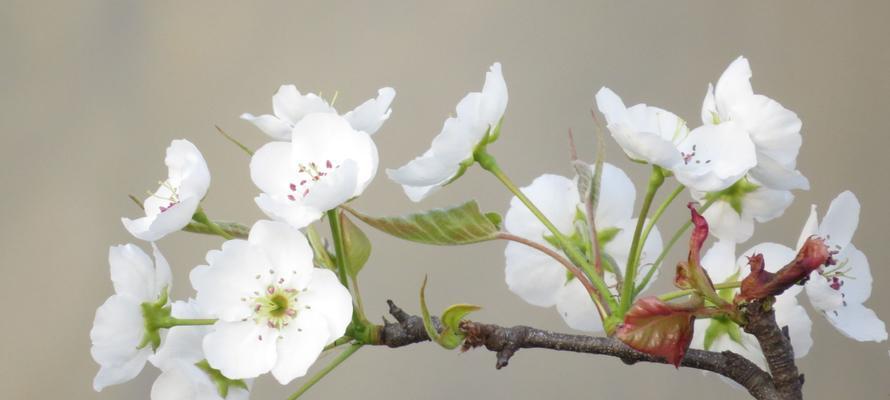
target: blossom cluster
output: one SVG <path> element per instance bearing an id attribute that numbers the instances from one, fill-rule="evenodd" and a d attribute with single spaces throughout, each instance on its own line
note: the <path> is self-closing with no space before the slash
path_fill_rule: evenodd
<path id="1" fill-rule="evenodd" d="M 475 163 L 491 172 L 515 194 L 503 219 L 503 232 L 490 238 L 512 238 L 505 248 L 505 281 L 510 290 L 531 306 L 554 307 L 570 329 L 611 334 L 630 304 L 638 294 L 650 288 L 667 253 L 685 228 L 666 242 L 656 224 L 670 203 L 684 193 L 698 205 L 715 240 L 700 261 L 719 297 L 728 304 L 737 300 L 739 282 L 750 273 L 749 260 L 760 256 L 771 273 L 790 262 L 811 236 L 817 236 L 830 247 L 831 258 L 806 279 L 775 297 L 774 308 L 779 326 L 787 326 L 796 357 L 805 357 L 812 345 L 810 316 L 798 300 L 800 294 L 842 334 L 859 341 L 883 341 L 888 337 L 884 323 L 866 306 L 872 283 L 867 257 L 851 243 L 859 220 L 860 203 L 850 191 L 837 196 L 820 222 L 814 205 L 796 244 L 759 243 L 740 252 L 736 249 L 752 237 L 755 225 L 780 217 L 795 199 L 792 191 L 809 189 L 809 181 L 797 168 L 802 124 L 797 115 L 773 99 L 753 92 L 749 62 L 742 56 L 731 63 L 715 85 L 708 85 L 701 111 L 701 124 L 691 129 L 686 120 L 662 108 L 640 104 L 628 107 L 614 91 L 603 87 L 594 96 L 609 133 L 630 160 L 650 165 L 653 173 L 639 209 L 637 188 L 626 173 L 613 163 L 576 164 L 576 177 L 543 174 L 521 189 L 508 180 L 486 149 L 500 137 L 509 96 L 500 63 L 491 65 L 480 92 L 471 92 L 461 99 L 426 152 L 401 167 L 385 170 L 389 178 L 401 185 L 408 198 L 417 203 L 459 178 Z M 162 371 L 151 389 L 151 399 L 247 399 L 254 379 L 269 372 L 282 385 L 304 376 L 325 349 L 359 338 L 357 333 L 368 326 L 354 288 L 350 287 L 337 210 L 361 195 L 376 176 L 379 160 L 374 136 L 390 116 L 395 89 L 382 87 L 375 96 L 342 115 L 321 95 L 300 93 L 294 85 L 282 85 L 272 98 L 273 114 L 240 116 L 272 139 L 250 155 L 250 176 L 258 191 L 255 203 L 269 219 L 257 221 L 237 239 L 207 216 L 201 205 L 210 185 L 210 171 L 201 152 L 187 140 L 173 140 L 166 152 L 167 179 L 141 203 L 145 217 L 121 220 L 127 231 L 153 248 L 151 257 L 134 243 L 110 247 L 109 261 L 114 293 L 97 311 L 91 336 L 93 357 L 100 367 L 93 384 L 96 391 L 135 378 L 148 362 Z M 171 270 L 156 242 L 180 229 L 215 234 L 227 239 L 219 248 L 207 251 L 204 264 L 193 267 L 188 278 L 195 294 L 185 300 L 171 301 Z M 729 315 L 696 320 L 691 345 L 708 350 L 736 352 L 763 366 L 766 362 L 757 342 Z M 674 177 L 678 187 L 653 214 L 649 212 L 658 187 Z M 318 239 L 313 224 L 329 218 L 335 252 Z M 459 219 L 433 227 L 440 236 Z M 380 229 L 399 236 L 405 231 Z M 411 233 L 429 228 L 417 225 Z"/>

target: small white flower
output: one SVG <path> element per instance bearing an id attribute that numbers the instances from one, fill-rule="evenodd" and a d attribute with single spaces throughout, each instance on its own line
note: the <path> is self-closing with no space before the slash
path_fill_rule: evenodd
<path id="1" fill-rule="evenodd" d="M 294 127 L 307 115 L 315 113 L 324 113 L 337 114 L 336 110 L 326 101 L 317 95 L 312 93 L 302 95 L 294 85 L 282 85 L 273 97 L 273 115 L 264 114 L 257 116 L 247 113 L 242 114 L 241 118 L 252 123 L 273 139 L 287 141 L 291 139 Z M 378 89 L 378 97 L 368 100 L 343 116 L 355 130 L 362 131 L 370 135 L 374 134 L 390 116 L 391 112 L 390 106 L 395 96 L 395 89 L 388 87 Z"/>
<path id="2" fill-rule="evenodd" d="M 752 74 L 747 58 L 739 57 L 722 74 L 715 87 L 710 84 L 702 108 L 702 120 L 704 124 L 718 126 L 728 123 L 733 123 L 745 130 L 756 147 L 757 163 L 748 173 L 764 186 L 778 190 L 809 189 L 809 182 L 796 168 L 796 161 L 802 140 L 800 133 L 802 123 L 795 113 L 785 108 L 774 100 L 762 95 L 754 94 L 750 81 Z"/>
<path id="3" fill-rule="evenodd" d="M 565 268 L 556 261 L 537 250 L 519 243 L 509 242 L 505 250 L 506 263 L 505 276 L 509 289 L 530 304 L 543 307 L 556 306 L 559 313 L 571 328 L 587 331 L 599 331 L 603 329 L 600 318 L 588 293 L 581 283 L 573 277 L 568 277 Z M 615 267 L 624 272 L 637 219 L 632 218 L 636 191 L 632 183 L 624 172 L 610 164 L 605 163 L 601 180 L 601 196 L 597 205 L 595 218 L 604 262 L 609 269 Z M 585 245 L 581 229 L 587 230 L 586 221 L 575 182 L 562 176 L 545 174 L 535 179 L 532 184 L 521 189 L 562 233 L 581 248 Z M 547 241 L 551 234 L 520 200 L 514 197 L 504 220 L 504 226 L 507 231 L 559 251 Z M 642 251 L 641 265 L 645 266 L 653 261 L 661 251 L 662 244 L 660 235 L 656 227 L 651 233 Z M 615 285 L 615 273 L 606 272 L 605 277 L 606 285 Z M 638 278 L 642 279 L 646 272 L 644 268 Z"/>
<path id="4" fill-rule="evenodd" d="M 125 227 L 133 236 L 146 241 L 156 241 L 168 234 L 180 230 L 190 222 L 202 199 L 206 194 L 210 184 L 210 173 L 206 163 L 200 151 L 189 141 L 183 139 L 172 141 L 166 152 L 165 164 L 168 168 L 168 179 L 160 184 L 159 188 L 144 201 L 143 207 L 147 216 L 133 220 L 122 217 L 122 222 Z"/>
<path id="5" fill-rule="evenodd" d="M 313 252 L 302 233 L 282 222 L 259 221 L 252 227 L 247 240 L 231 240 L 224 243 L 222 249 L 209 252 L 206 258 L 209 265 L 198 266 L 191 273 L 191 281 L 197 292 L 197 301 L 211 314 L 220 318 L 213 326 L 213 331 L 205 336 L 202 346 L 209 364 L 230 379 L 253 378 L 270 371 L 280 383 L 285 384 L 297 377 L 303 376 L 322 351 L 325 346 L 343 335 L 351 319 L 352 301 L 348 290 L 342 286 L 332 271 L 313 267 Z"/>
<path id="6" fill-rule="evenodd" d="M 597 106 L 606 118 L 608 128 L 613 137 L 630 158 L 660 166 L 673 172 L 678 180 L 691 189 L 703 191 L 719 191 L 731 186 L 748 172 L 756 163 L 755 147 L 746 133 L 737 124 L 729 123 L 716 126 L 707 125 L 689 131 L 684 121 L 671 112 L 641 103 L 627 108 L 618 95 L 604 86 L 596 95 Z"/>
<path id="7" fill-rule="evenodd" d="M 143 368 L 146 361 L 153 351 L 153 343 L 146 343 L 146 330 L 141 305 L 147 302 L 157 302 L 165 290 L 169 290 L 171 279 L 170 267 L 156 246 L 152 245 L 155 262 L 138 247 L 132 244 L 111 247 L 109 251 L 110 272 L 115 292 L 104 304 L 97 309 L 92 330 L 90 332 L 92 357 L 101 366 L 93 382 L 93 386 L 96 391 L 101 391 L 104 387 L 125 382 L 135 377 Z"/>
<path id="8" fill-rule="evenodd" d="M 250 162 L 251 179 L 262 192 L 255 200 L 259 207 L 271 218 L 287 222 L 296 228 L 302 228 L 320 218 L 325 211 L 332 209 L 361 194 L 375 176 L 378 165 L 378 154 L 376 146 L 370 136 L 363 131 L 355 130 L 344 118 L 335 114 L 315 113 L 303 117 L 293 128 L 294 133 L 290 143 L 275 141 L 266 144 L 255 153 Z"/>
<path id="9" fill-rule="evenodd" d="M 151 387 L 151 400 L 222 400 L 218 387 L 205 370 L 198 366 L 205 358 L 202 346 L 203 337 L 213 329 L 207 326 L 177 326 L 169 330 L 163 344 L 154 355 L 149 357 L 149 361 L 163 371 Z M 171 316 L 182 319 L 205 318 L 210 316 L 202 311 L 195 300 L 189 298 L 188 302 L 177 301 L 172 304 Z M 245 400 L 249 398 L 249 390 L 235 385 L 227 385 L 228 394 L 224 399 L 231 400 Z M 243 385 L 249 387 L 253 382 L 248 379 Z"/>
<path id="10" fill-rule="evenodd" d="M 474 149 L 484 141 L 492 141 L 505 111 L 508 100 L 507 88 L 501 70 L 501 63 L 494 63 L 487 74 L 482 91 L 469 93 L 460 101 L 456 108 L 456 117 L 449 118 L 445 121 L 441 133 L 433 139 L 431 146 L 423 155 L 396 169 L 388 169 L 387 173 L 390 179 L 402 185 L 407 196 L 413 201 L 418 202 L 448 183 L 460 176 L 472 161 Z"/>
<path id="11" fill-rule="evenodd" d="M 729 188 L 723 191 L 714 193 L 706 193 L 692 190 L 691 195 L 697 202 L 704 203 L 710 199 L 714 199 L 713 204 L 701 213 L 709 223 L 710 233 L 719 239 L 742 243 L 750 239 L 753 234 L 755 221 L 762 223 L 780 217 L 793 201 L 794 195 L 789 190 L 774 190 L 751 182 L 750 178 L 744 178 Z"/>
<path id="12" fill-rule="evenodd" d="M 766 270 L 772 272 L 777 271 L 795 258 L 797 252 L 787 247 L 773 243 L 765 243 L 759 244 L 744 252 L 742 256 L 736 259 L 734 242 L 722 240 L 713 244 L 703 257 L 701 263 L 714 283 L 722 283 L 741 280 L 749 274 L 748 256 L 760 253 L 764 258 Z M 716 319 L 696 319 L 691 347 L 715 351 L 732 351 L 750 360 L 762 368 L 767 368 L 766 360 L 755 337 L 745 332 L 736 324 L 728 320 Z M 794 349 L 795 358 L 801 358 L 807 355 L 813 343 L 811 335 L 812 323 L 805 310 L 797 301 L 797 296 L 803 289 L 799 286 L 792 286 L 776 298 L 773 306 L 778 326 L 788 326 L 791 343 Z M 739 289 L 720 289 L 719 295 L 727 301 L 732 301 Z"/>
<path id="13" fill-rule="evenodd" d="M 812 206 L 810 215 L 802 232 L 798 245 L 799 248 L 809 236 L 816 235 L 824 239 L 834 253 L 835 265 L 823 267 L 812 273 L 805 286 L 811 304 L 822 313 L 831 324 L 844 335 L 858 341 L 871 341 L 880 342 L 886 340 L 888 336 L 885 324 L 872 310 L 862 304 L 870 298 L 872 282 L 869 263 L 864 253 L 857 249 L 851 241 L 859 222 L 860 205 L 855 195 L 848 190 L 834 198 L 820 225 L 818 221 L 816 206 Z"/>

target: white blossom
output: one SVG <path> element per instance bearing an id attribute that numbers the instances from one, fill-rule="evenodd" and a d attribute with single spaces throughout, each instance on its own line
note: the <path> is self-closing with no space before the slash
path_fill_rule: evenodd
<path id="1" fill-rule="evenodd" d="M 248 113 L 241 114 L 241 118 L 252 123 L 273 139 L 287 141 L 291 139 L 294 127 L 306 116 L 315 113 L 321 113 L 338 114 L 333 106 L 319 96 L 313 93 L 301 94 L 294 85 L 282 85 L 273 97 L 273 115 L 265 114 L 258 116 Z M 390 116 L 391 112 L 390 106 L 396 94 L 394 88 L 385 87 L 378 90 L 378 97 L 370 99 L 343 115 L 355 130 L 364 132 L 370 135 L 374 134 Z"/>
<path id="2" fill-rule="evenodd" d="M 305 374 L 326 345 L 342 336 L 351 319 L 352 309 L 351 296 L 332 271 L 313 267 L 313 252 L 302 233 L 284 223 L 271 221 L 258 221 L 251 229 L 247 240 L 229 240 L 223 244 L 222 249 L 209 252 L 206 257 L 208 264 L 196 267 L 191 273 L 191 281 L 197 292 L 197 301 L 211 314 L 220 318 L 213 326 L 213 330 L 204 337 L 202 347 L 210 366 L 231 379 L 253 378 L 270 371 L 280 383 L 285 384 Z"/>
<path id="3" fill-rule="evenodd" d="M 294 127 L 291 142 L 274 141 L 266 144 L 253 155 L 250 165 L 251 179 L 262 192 L 255 200 L 258 206 L 271 218 L 287 222 L 296 228 L 302 228 L 320 218 L 325 211 L 332 209 L 361 194 L 376 174 L 378 165 L 377 148 L 369 134 L 355 129 L 342 117 L 335 114 L 315 113 L 303 117 Z"/>
<path id="4" fill-rule="evenodd" d="M 171 273 L 169 265 L 156 246 L 152 243 L 154 260 L 138 247 L 132 244 L 111 246 L 109 253 L 110 273 L 115 292 L 97 309 L 90 337 L 92 343 L 91 352 L 92 357 L 101 367 L 93 381 L 94 390 L 99 391 L 108 386 L 125 382 L 137 376 L 153 351 L 152 344 L 146 341 L 146 328 L 141 305 L 147 302 L 153 303 L 158 301 L 171 285 Z"/>
<path id="5" fill-rule="evenodd" d="M 400 168 L 386 170 L 389 178 L 402 185 L 407 196 L 413 201 L 418 202 L 448 183 L 459 177 L 472 162 L 474 151 L 480 144 L 494 140 L 508 101 L 508 92 L 501 70 L 501 63 L 494 63 L 487 74 L 482 91 L 469 93 L 456 106 L 456 116 L 447 118 L 439 135 L 434 138 L 429 150 Z"/>
<path id="6" fill-rule="evenodd" d="M 210 185 L 210 172 L 200 151 L 189 141 L 182 139 L 172 141 L 166 152 L 165 164 L 168 168 L 168 178 L 160 184 L 157 190 L 144 200 L 143 206 L 146 216 L 134 220 L 122 218 L 123 225 L 134 236 L 145 241 L 156 241 L 168 234 L 179 230 L 188 225 Z"/>

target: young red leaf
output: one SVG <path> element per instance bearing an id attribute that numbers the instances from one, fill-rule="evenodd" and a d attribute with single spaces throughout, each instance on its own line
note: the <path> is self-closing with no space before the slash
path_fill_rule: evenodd
<path id="1" fill-rule="evenodd" d="M 701 249 L 708 235 L 709 230 L 707 222 L 697 211 L 694 207 L 694 203 L 689 203 L 688 207 L 691 213 L 691 220 L 694 226 L 694 229 L 690 237 L 688 258 L 686 262 L 682 262 L 678 263 L 674 282 L 677 287 L 681 289 L 695 289 L 703 296 L 716 304 L 720 304 L 724 303 L 717 293 L 710 278 L 700 262 L 701 254 Z"/>
<path id="2" fill-rule="evenodd" d="M 833 264 L 832 254 L 822 238 L 810 237 L 802 246 L 794 260 L 775 273 L 767 272 L 762 254 L 755 254 L 749 258 L 749 264 L 751 271 L 748 276 L 743 279 L 737 301 L 751 301 L 779 295 L 793 285 L 807 279 L 812 272 L 821 266 Z"/>
<path id="3" fill-rule="evenodd" d="M 655 297 L 644 297 L 636 301 L 625 316 L 624 322 L 617 330 L 616 337 L 631 347 L 639 351 L 664 358 L 670 363 L 678 367 L 688 348 L 693 336 L 694 311 L 686 307 L 674 305 L 664 302 Z"/>

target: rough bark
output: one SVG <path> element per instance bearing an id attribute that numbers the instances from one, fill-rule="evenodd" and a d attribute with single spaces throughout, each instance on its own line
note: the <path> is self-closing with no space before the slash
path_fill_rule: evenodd
<path id="1" fill-rule="evenodd" d="M 464 345 L 464 350 L 483 347 L 496 353 L 496 368 L 500 369 L 506 366 L 518 350 L 535 348 L 610 356 L 618 358 L 629 365 L 638 362 L 649 362 L 666 364 L 666 360 L 636 351 L 615 338 L 558 333 L 525 326 L 502 327 L 497 325 L 468 321 L 463 321 L 461 328 L 467 336 Z M 790 399 L 777 390 L 770 375 L 748 360 L 734 353 L 726 351 L 720 353 L 694 349 L 690 349 L 682 361 L 681 366 L 709 371 L 723 375 L 745 387 L 752 396 L 759 400 L 779 400 Z M 429 340 L 421 317 L 408 314 L 389 300 L 390 313 L 398 323 L 385 322 L 384 326 L 379 327 L 376 344 L 395 348 Z M 439 328 L 439 321 L 434 318 L 433 323 Z"/>
<path id="2" fill-rule="evenodd" d="M 747 323 L 744 328 L 746 332 L 756 337 L 769 366 L 774 384 L 783 399 L 792 400 L 802 400 L 802 388 L 804 377 L 799 372 L 795 363 L 794 352 L 787 331 L 787 327 L 780 329 L 776 322 L 774 313 L 769 300 L 758 300 L 748 304 L 745 309 L 745 314 L 747 318 Z"/>

